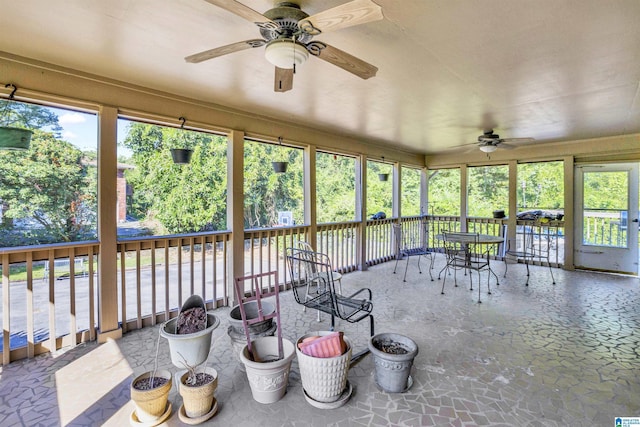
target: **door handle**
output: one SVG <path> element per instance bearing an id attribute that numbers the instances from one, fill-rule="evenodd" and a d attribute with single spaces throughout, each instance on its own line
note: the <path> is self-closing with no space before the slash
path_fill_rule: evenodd
<path id="1" fill-rule="evenodd" d="M 632 222 L 637 223 L 640 221 L 638 220 L 640 219 L 636 218 L 632 220 Z"/>

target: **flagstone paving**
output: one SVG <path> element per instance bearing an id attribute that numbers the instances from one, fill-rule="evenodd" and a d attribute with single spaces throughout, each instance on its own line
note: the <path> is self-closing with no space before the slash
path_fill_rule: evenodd
<path id="1" fill-rule="evenodd" d="M 483 286 L 482 304 L 477 304 L 477 292 L 468 291 L 468 278 L 458 276 L 459 287 L 447 286 L 445 296 L 440 294 L 441 282 L 432 282 L 412 264 L 405 284 L 400 275 L 393 275 L 393 262 L 343 276 L 344 294 L 366 286 L 373 290 L 376 332 L 398 332 L 412 337 L 420 347 L 411 375 L 414 384 L 405 394 L 382 393 L 375 383 L 371 354 L 350 368 L 348 379 L 354 390 L 350 400 L 341 408 L 330 410 L 314 408 L 304 398 L 297 362 L 293 361 L 287 394 L 276 404 L 264 405 L 253 401 L 245 373 L 240 368 L 227 333 L 229 308 L 214 310 L 222 322 L 216 330 L 208 364 L 219 372 L 218 413 L 203 425 L 220 426 L 529 426 L 614 426 L 614 416 L 640 416 L 640 286 L 637 278 L 593 273 L 555 270 L 557 284 L 552 286 L 545 268 L 532 267 L 530 286 L 524 287 L 524 265 L 510 266 L 507 277 L 487 295 Z M 159 326 L 127 333 L 122 339 L 101 345 L 91 343 L 3 366 L 0 372 L 0 426 L 108 425 L 127 426 L 133 407 L 128 391 L 133 376 L 152 369 L 159 341 L 158 367 L 178 372 L 170 361 L 167 341 L 158 337 Z M 296 304 L 290 291 L 281 294 L 282 335 L 292 341 L 309 332 L 330 327 L 327 314 L 317 323 L 315 313 Z M 368 321 L 353 325 L 341 321 L 338 326 L 352 342 L 356 351 L 367 347 Z M 181 426 L 177 413 L 182 401 L 174 385 L 171 392 L 172 414 L 164 425 Z M 504 267 L 496 262 L 495 270 L 501 275 Z M 435 269 L 443 264 L 439 257 Z"/>

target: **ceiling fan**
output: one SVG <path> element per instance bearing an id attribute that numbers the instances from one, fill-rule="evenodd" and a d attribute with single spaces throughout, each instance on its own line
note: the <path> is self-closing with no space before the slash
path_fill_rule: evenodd
<path id="1" fill-rule="evenodd" d="M 488 154 L 494 152 L 500 146 L 504 148 L 512 148 L 514 147 L 508 143 L 517 143 L 530 142 L 536 140 L 533 138 L 501 138 L 498 134 L 494 133 L 493 129 L 485 129 L 482 135 L 478 136 L 477 141 L 480 150 Z"/>
<path id="2" fill-rule="evenodd" d="M 291 2 L 280 2 L 273 8 L 262 14 L 235 0 L 205 0 L 210 3 L 237 15 L 257 25 L 262 38 L 242 41 L 197 53 L 186 57 L 187 62 L 196 63 L 247 49 L 265 46 L 265 58 L 275 66 L 275 80 L 274 91 L 285 92 L 292 89 L 295 67 L 304 63 L 312 55 L 339 67 L 363 79 L 375 76 L 378 68 L 347 53 L 322 42 L 313 40 L 314 36 L 323 33 L 383 19 L 382 8 L 370 0 L 355 0 L 310 16 L 302 10 L 298 4 Z"/>

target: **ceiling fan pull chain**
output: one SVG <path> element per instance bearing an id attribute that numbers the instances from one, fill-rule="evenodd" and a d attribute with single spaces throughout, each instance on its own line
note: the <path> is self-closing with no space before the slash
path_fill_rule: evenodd
<path id="1" fill-rule="evenodd" d="M 295 58 L 296 40 L 296 36 L 295 33 L 292 37 L 293 43 L 293 74 L 296 74 L 296 67 Z"/>

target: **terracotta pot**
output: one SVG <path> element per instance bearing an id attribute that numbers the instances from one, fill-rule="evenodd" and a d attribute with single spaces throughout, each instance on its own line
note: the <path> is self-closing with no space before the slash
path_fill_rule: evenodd
<path id="1" fill-rule="evenodd" d="M 185 383 L 189 376 L 189 372 L 184 373 L 180 378 L 179 392 L 183 399 L 184 410 L 188 418 L 198 418 L 210 412 L 212 408 L 214 399 L 214 393 L 217 387 L 218 381 L 218 375 L 216 370 L 210 367 L 206 367 L 198 371 L 211 375 L 214 379 L 210 382 L 200 386 L 191 386 Z"/>
<path id="2" fill-rule="evenodd" d="M 139 421 L 143 423 L 150 423 L 160 418 L 165 412 L 167 408 L 167 403 L 169 394 L 172 384 L 172 376 L 170 372 L 166 370 L 157 370 L 154 376 L 168 380 L 164 385 L 148 390 L 139 390 L 133 387 L 139 380 L 151 377 L 153 372 L 146 372 L 134 378 L 131 384 L 130 389 L 131 398 L 134 402 L 136 407 L 136 415 Z"/>

